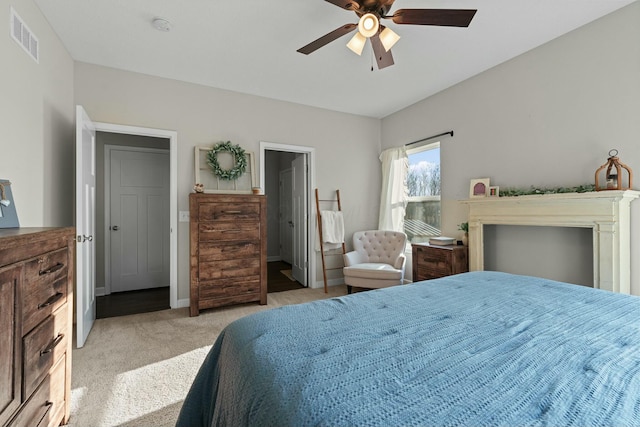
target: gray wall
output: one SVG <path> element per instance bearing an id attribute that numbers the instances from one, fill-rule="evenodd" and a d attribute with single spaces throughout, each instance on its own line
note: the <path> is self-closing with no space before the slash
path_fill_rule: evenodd
<path id="1" fill-rule="evenodd" d="M 15 205 L 21 226 L 64 226 L 73 225 L 75 192 L 74 181 L 74 146 L 73 61 L 35 4 L 29 0 L 14 2 L 0 0 L 0 54 L 2 65 L 0 69 L 0 127 L 2 134 L 0 141 L 1 159 L 0 178 L 11 180 Z M 11 5 L 39 40 L 40 59 L 38 64 L 10 37 L 9 23 Z"/>
<path id="2" fill-rule="evenodd" d="M 340 188 L 344 204 L 346 232 L 349 237 L 357 230 L 377 226 L 380 180 L 378 155 L 380 150 L 380 120 L 341 113 L 181 82 L 82 63 L 75 63 L 75 102 L 83 106 L 94 121 L 152 128 L 175 130 L 178 134 L 178 210 L 188 211 L 188 196 L 194 184 L 194 146 L 210 146 L 219 141 L 229 140 L 258 155 L 260 141 L 314 147 L 316 159 L 316 185 L 327 199 L 333 190 Z M 178 299 L 187 299 L 189 292 L 189 244 L 188 223 L 178 223 Z M 255 166 L 259 168 L 258 158 Z"/>
<path id="3" fill-rule="evenodd" d="M 517 188 L 574 186 L 594 182 L 594 171 L 606 161 L 609 150 L 615 148 L 619 150 L 620 159 L 636 171 L 640 170 L 640 46 L 640 1 L 624 8 L 383 119 L 382 124 L 382 148 L 387 148 L 453 129 L 456 135 L 442 141 L 441 152 L 443 219 L 443 234 L 457 235 L 457 224 L 467 219 L 468 209 L 458 201 L 468 197 L 470 178 L 490 177 L 492 185 Z M 562 242 L 574 239 L 556 228 L 557 239 L 541 248 L 524 244 L 513 264 L 520 263 L 523 269 L 537 258 L 541 251 L 554 251 L 560 259 L 573 249 Z M 635 201 L 632 210 L 632 294 L 640 294 L 640 202 Z M 502 232 L 505 238 L 527 242 L 518 226 Z M 585 260 L 581 265 L 569 267 L 590 270 L 592 260 Z"/>

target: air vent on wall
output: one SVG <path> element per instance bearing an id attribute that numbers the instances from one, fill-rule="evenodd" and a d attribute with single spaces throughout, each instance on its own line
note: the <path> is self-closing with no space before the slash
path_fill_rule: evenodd
<path id="1" fill-rule="evenodd" d="M 11 20 L 10 30 L 12 38 L 39 64 L 39 44 L 38 40 L 12 7 L 10 20 Z"/>

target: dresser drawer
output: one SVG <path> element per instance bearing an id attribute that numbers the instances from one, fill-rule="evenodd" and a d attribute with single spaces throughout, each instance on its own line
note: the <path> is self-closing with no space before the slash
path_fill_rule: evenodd
<path id="1" fill-rule="evenodd" d="M 451 252 L 446 250 L 434 250 L 420 249 L 417 251 L 418 261 L 419 264 L 432 264 L 445 263 L 449 261 L 451 257 Z"/>
<path id="2" fill-rule="evenodd" d="M 66 357 L 62 357 L 44 379 L 34 394 L 23 407 L 18 414 L 8 426 L 13 427 L 36 426 L 39 427 L 52 427 L 60 425 L 64 417 L 65 403 L 65 381 Z"/>
<path id="3" fill-rule="evenodd" d="M 42 283 L 49 283 L 67 275 L 68 261 L 68 252 L 67 247 L 59 250 L 42 255 L 29 261 L 25 265 L 25 280 L 31 287 Z"/>
<path id="4" fill-rule="evenodd" d="M 248 259 L 238 259 L 209 262 L 200 263 L 199 274 L 199 278 L 200 282 L 208 280 L 240 277 L 245 278 L 248 276 L 260 276 L 261 270 L 260 259 L 255 257 Z"/>
<path id="5" fill-rule="evenodd" d="M 230 203 L 201 203 L 199 206 L 199 221 L 208 221 L 229 220 L 233 221 L 238 220 L 252 220 L 258 222 L 260 219 L 260 203 L 244 203 L 240 204 Z"/>
<path id="6" fill-rule="evenodd" d="M 418 276 L 417 280 L 423 280 L 437 278 L 446 276 L 451 275 L 451 270 L 448 266 L 440 264 L 435 264 L 431 265 L 418 265 Z"/>
<path id="7" fill-rule="evenodd" d="M 247 280 L 221 280 L 205 282 L 200 284 L 199 293 L 200 299 L 204 300 L 213 298 L 217 299 L 241 295 L 252 294 L 258 294 L 260 291 L 260 280 L 258 275 L 255 278 Z"/>
<path id="8" fill-rule="evenodd" d="M 254 241 L 258 242 L 260 239 L 260 227 L 259 223 L 249 222 L 244 221 L 242 222 L 210 222 L 200 223 L 199 228 L 199 234 L 198 238 L 200 242 L 204 242 L 213 241 L 217 242 L 228 241 Z"/>
<path id="9" fill-rule="evenodd" d="M 67 348 L 68 332 L 69 328 L 68 321 L 68 305 L 63 305 L 62 307 L 40 324 L 23 338 L 23 369 L 24 381 L 23 385 L 24 395 L 28 396 L 34 391 L 40 382 L 57 360 L 65 354 Z"/>
<path id="10" fill-rule="evenodd" d="M 207 242 L 209 243 L 202 243 L 199 248 L 199 262 L 204 263 L 212 261 L 216 261 L 232 259 L 239 259 L 254 258 L 260 255 L 260 242 L 241 242 L 219 243 Z"/>
<path id="11" fill-rule="evenodd" d="M 25 277 L 21 288 L 23 299 L 22 309 L 23 327 L 23 333 L 28 332 L 45 318 L 61 306 L 66 303 L 68 285 L 67 281 L 68 265 L 67 248 L 49 253 L 29 261 L 25 265 Z"/>

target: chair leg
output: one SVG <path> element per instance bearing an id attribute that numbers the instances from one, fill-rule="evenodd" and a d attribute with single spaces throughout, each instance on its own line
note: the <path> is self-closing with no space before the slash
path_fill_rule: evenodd
<path id="1" fill-rule="evenodd" d="M 348 294 L 351 294 L 352 292 L 352 286 L 348 285 L 347 284 L 347 288 Z"/>

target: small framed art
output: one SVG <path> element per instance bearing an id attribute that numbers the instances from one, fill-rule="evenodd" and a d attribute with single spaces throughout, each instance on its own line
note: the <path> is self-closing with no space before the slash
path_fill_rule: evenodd
<path id="1" fill-rule="evenodd" d="M 490 186 L 488 192 L 487 196 L 490 197 L 499 197 L 499 186 Z"/>
<path id="2" fill-rule="evenodd" d="M 486 197 L 489 194 L 490 180 L 489 178 L 483 178 L 479 179 L 472 179 L 470 182 L 470 198 Z"/>
<path id="3" fill-rule="evenodd" d="M 19 228 L 19 223 L 11 189 L 11 181 L 4 179 L 0 179 L 0 228 Z"/>

